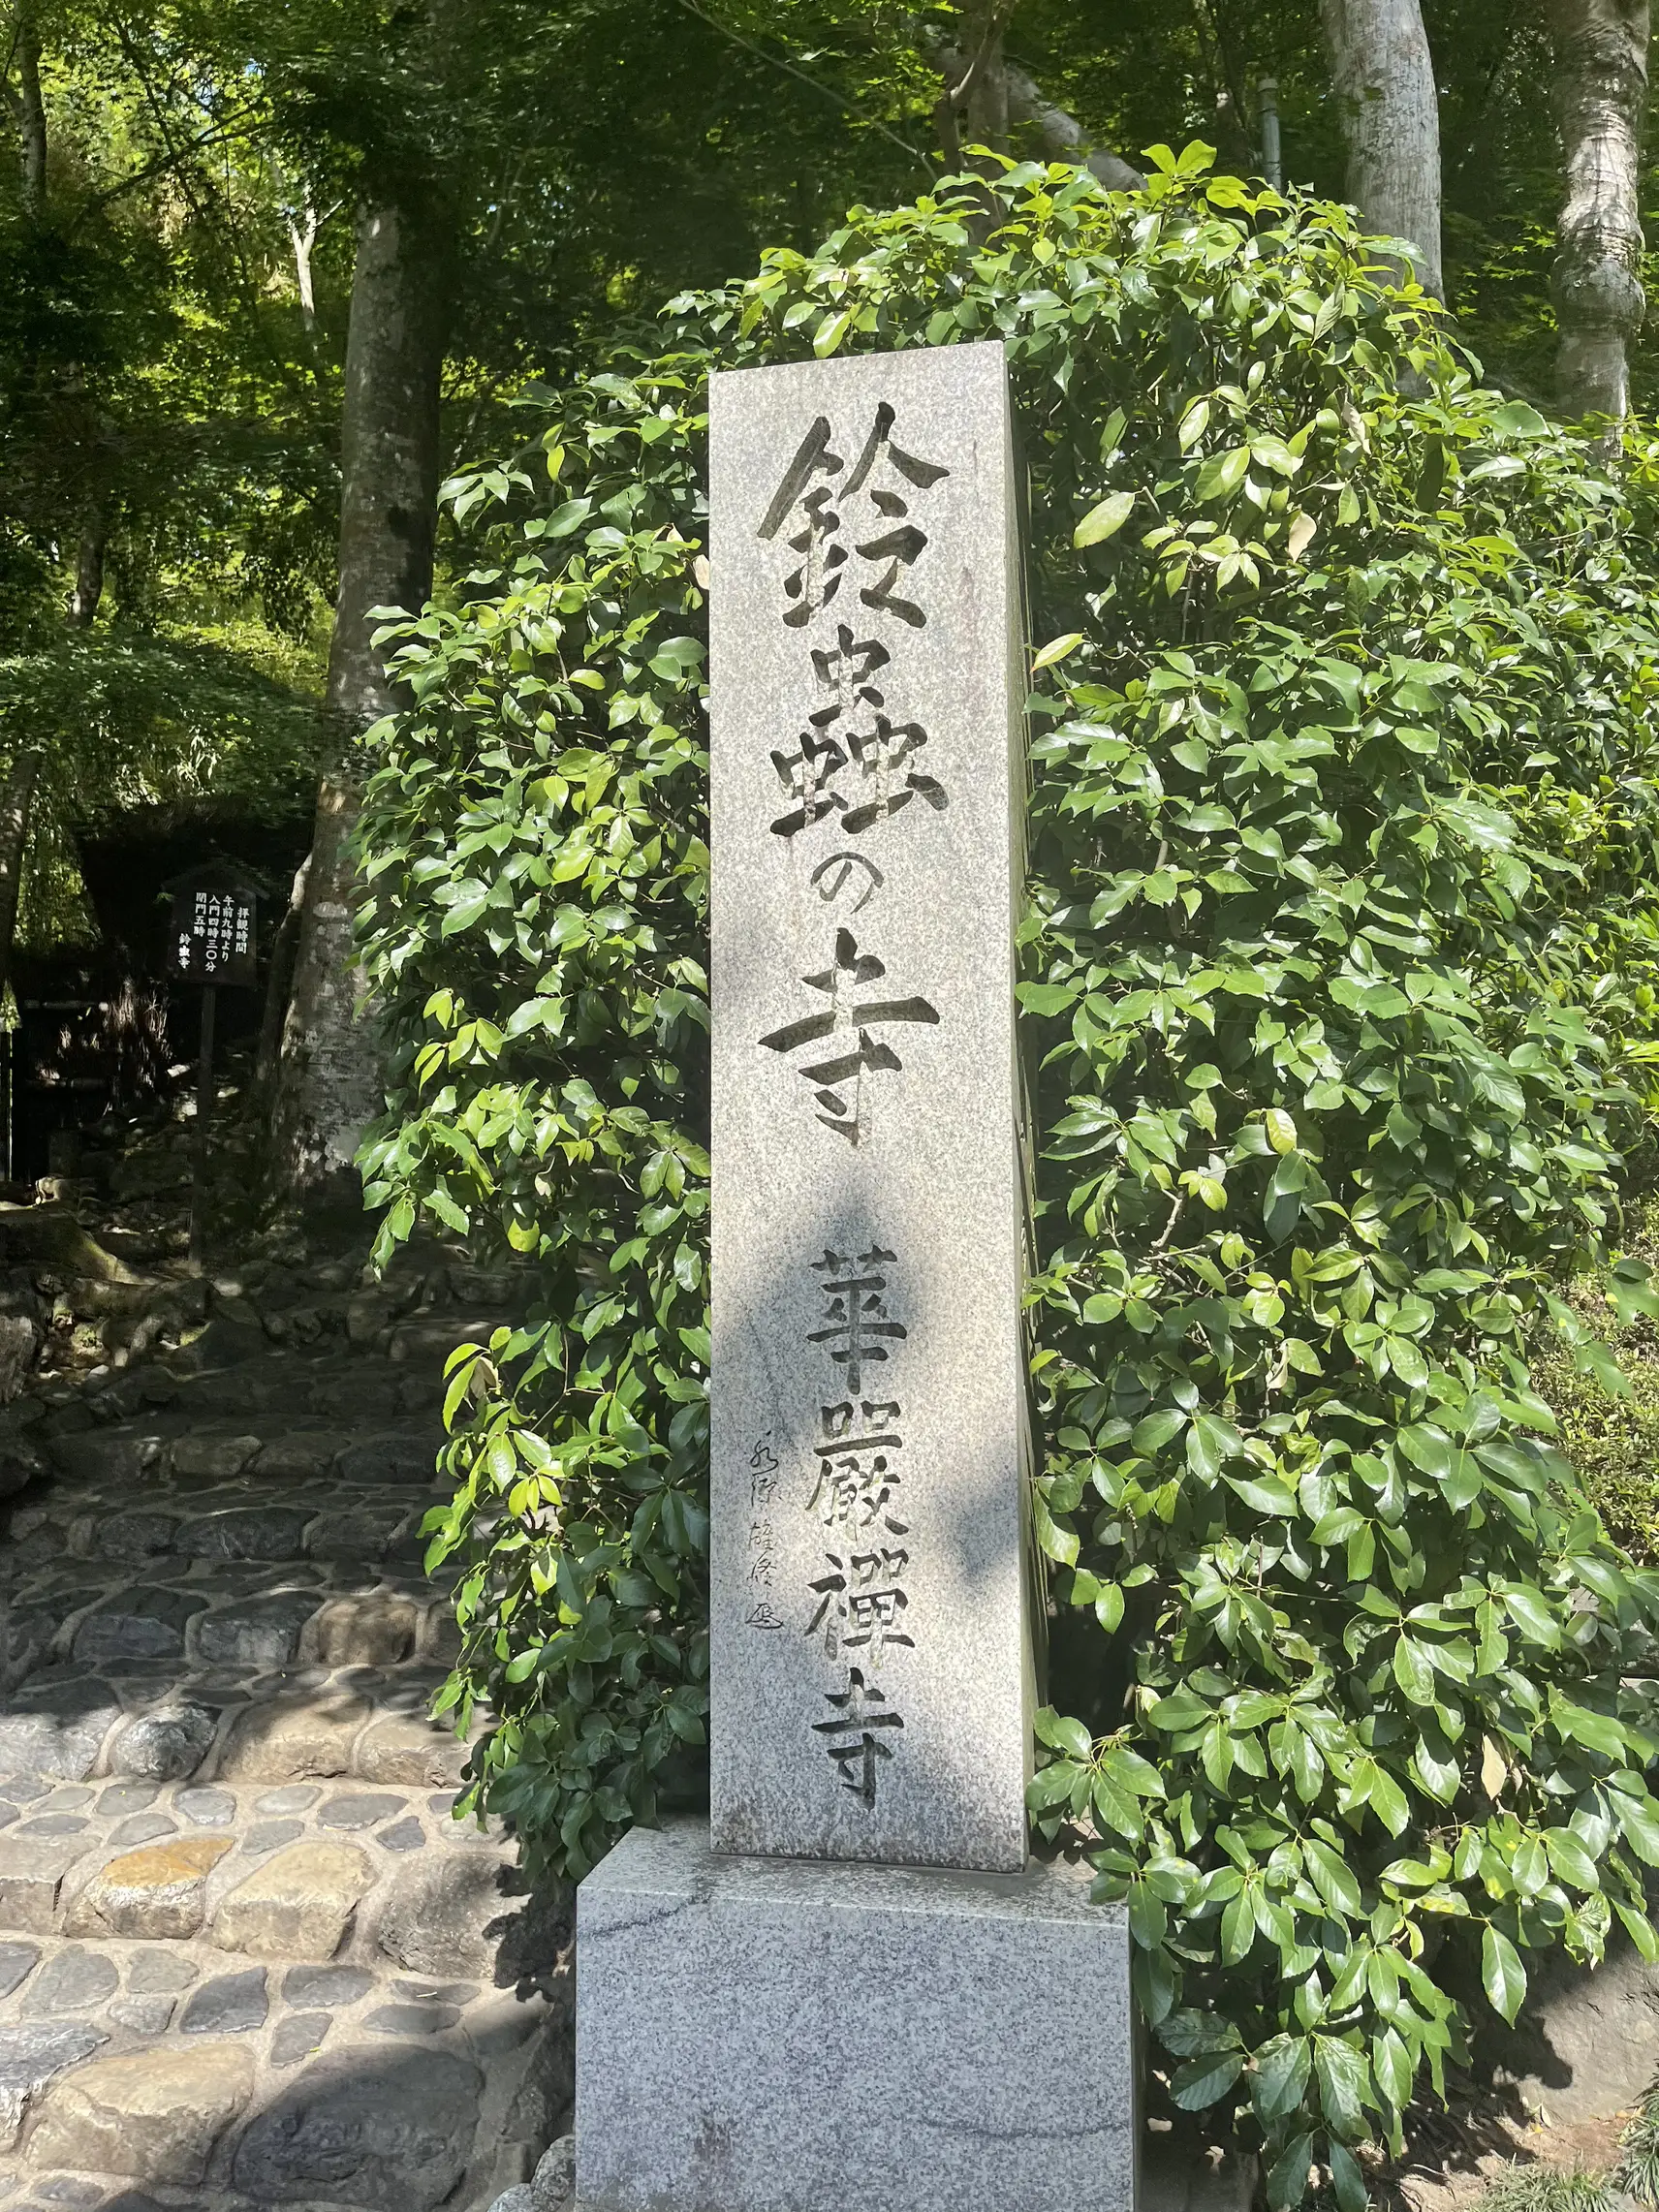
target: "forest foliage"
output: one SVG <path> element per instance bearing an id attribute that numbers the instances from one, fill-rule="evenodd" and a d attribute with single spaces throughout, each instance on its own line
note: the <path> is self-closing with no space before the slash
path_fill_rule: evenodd
<path id="1" fill-rule="evenodd" d="M 63 634 L 66 603 L 94 646 L 121 631 L 95 718 L 60 712 L 42 760 L 32 840 L 48 874 L 101 809 L 213 789 L 287 811 L 303 803 L 325 733 L 299 714 L 323 688 L 338 522 L 345 354 L 357 203 L 378 192 L 420 199 L 431 241 L 423 271 L 444 327 L 443 444 L 465 460 L 507 445 L 513 395 L 529 376 L 571 375 L 642 328 L 674 288 L 716 282 L 773 244 L 807 251 L 853 198 L 880 205 L 921 190 L 938 171 L 939 42 L 969 36 L 977 0 L 909 7 L 883 0 L 582 0 L 550 16 L 528 0 L 391 8 L 376 0 L 300 0 L 277 10 L 231 0 L 13 0 L 0 34 L 0 747 L 16 758 L 89 657 Z M 1009 20 L 1010 54 L 1100 142 L 1137 159 L 1147 140 L 1218 135 L 1223 166 L 1246 174 L 1260 166 L 1261 79 L 1275 79 L 1288 173 L 1328 196 L 1342 190 L 1342 142 L 1315 0 L 1024 0 Z M 1544 395 L 1554 334 L 1548 286 L 1560 162 L 1538 114 L 1551 66 L 1542 17 L 1488 0 L 1424 0 L 1441 86 L 1448 269 L 1455 310 L 1509 386 Z M 215 706 L 235 687 L 238 728 L 278 727 L 268 762 L 206 742 Z M 38 170 L 21 80 L 24 50 L 39 52 Z M 195 714 L 157 710 L 157 701 L 183 700 L 203 658 L 213 665 Z M 119 680 L 120 655 L 141 657 L 151 680 L 131 689 Z M 1637 358 L 1637 401 L 1652 398 L 1644 358 Z"/>
<path id="2" fill-rule="evenodd" d="M 1659 1584 L 1612 1543 L 1561 1453 L 1527 1358 L 1541 1330 L 1585 1372 L 1612 1373 L 1596 1326 L 1563 1290 L 1589 1269 L 1623 1321 L 1659 1309 L 1641 1262 L 1620 1258 L 1626 1156 L 1645 1140 L 1654 826 L 1655 650 L 1646 479 L 1490 387 L 1412 292 L 1391 292 L 1343 210 L 1217 178 L 1195 146 L 1130 198 L 1036 164 L 949 184 L 888 215 L 857 210 L 817 253 L 770 252 L 751 280 L 673 302 L 659 350 L 526 400 L 513 456 L 450 483 L 454 582 L 389 639 L 413 705 L 391 725 L 365 807 L 363 951 L 397 1044 L 390 1107 L 363 1153 L 385 1253 L 423 1221 L 530 1256 L 543 1300 L 525 1325 L 456 1358 L 448 1404 L 454 1503 L 432 1515 L 433 1560 L 459 1559 L 462 1654 L 442 1702 L 490 1721 L 473 1761 L 475 1800 L 516 1820 L 540 1869 L 579 1875 L 621 1829 L 693 1791 L 706 1707 L 706 1063 L 703 462 L 708 368 L 996 336 L 1005 342 L 1032 481 L 1034 796 L 1020 995 L 1039 1074 L 1041 1272 L 1032 1285 L 1044 1453 L 1036 1518 L 1058 1616 L 1032 1815 L 1129 1904 L 1139 1992 L 1187 2106 L 1232 2108 L 1264 2145 L 1274 2205 L 1297 2202 L 1316 2163 L 1348 2208 L 1365 2198 L 1359 2156 L 1466 2046 L 1468 1991 L 1513 2020 L 1537 1948 L 1595 1959 L 1618 1924 L 1651 1956 L 1643 1869 L 1659 1862 L 1648 1677 Z"/>

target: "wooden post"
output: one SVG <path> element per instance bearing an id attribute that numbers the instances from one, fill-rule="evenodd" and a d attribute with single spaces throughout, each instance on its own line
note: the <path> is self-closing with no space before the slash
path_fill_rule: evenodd
<path id="1" fill-rule="evenodd" d="M 204 1256 L 209 1121 L 213 1093 L 212 1070 L 216 992 L 214 984 L 204 984 L 202 997 L 197 1097 L 197 1124 L 188 1253 L 193 1265 L 200 1268 Z"/>

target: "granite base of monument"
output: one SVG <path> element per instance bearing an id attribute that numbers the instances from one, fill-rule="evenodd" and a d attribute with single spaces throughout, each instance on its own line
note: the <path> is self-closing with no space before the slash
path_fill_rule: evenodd
<path id="1" fill-rule="evenodd" d="M 632 1831 L 578 1890 L 577 2202 L 580 2212 L 958 2212 L 977 2204 L 1004 2212 L 1132 2212 L 1139 2132 L 1127 1920 L 1121 1909 L 1090 1906 L 1086 1882 L 1052 1866 L 1004 1876 L 712 1854 L 705 1823 Z"/>

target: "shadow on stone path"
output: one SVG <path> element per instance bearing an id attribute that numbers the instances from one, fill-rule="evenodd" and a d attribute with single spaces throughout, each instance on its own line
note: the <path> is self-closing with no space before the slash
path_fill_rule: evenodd
<path id="1" fill-rule="evenodd" d="M 525 2178 L 566 2118 L 572 2076 L 569 1927 L 561 1909 L 534 1907 L 517 1891 L 513 1845 L 450 1818 L 463 1747 L 423 1716 L 454 1638 L 446 1597 L 423 1576 L 418 1525 L 434 1499 L 441 1355 L 401 1362 L 386 1351 L 276 1349 L 210 1326 L 188 1374 L 151 1361 L 53 1409 L 19 1445 L 43 1470 L 11 1504 L 0 1572 L 5 1623 L 0 1705 L 0 2205 L 83 2212 L 274 2205 L 470 2212 Z M 454 1318 L 429 1325 L 452 1342 L 467 1331 Z"/>

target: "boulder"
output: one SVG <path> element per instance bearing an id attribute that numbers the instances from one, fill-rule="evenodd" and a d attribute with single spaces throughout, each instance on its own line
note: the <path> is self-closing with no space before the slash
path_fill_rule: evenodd
<path id="1" fill-rule="evenodd" d="M 234 2185 L 260 2204 L 319 2200 L 385 2212 L 431 2212 L 449 2197 L 466 2168 L 484 2083 L 473 2065 L 449 2052 L 389 2045 L 370 2060 L 362 2056 L 316 2059 L 247 2127 L 235 2157 Z"/>
<path id="2" fill-rule="evenodd" d="M 211 1931 L 213 1941 L 223 1948 L 258 1956 L 325 1960 L 331 1958 L 344 1939 L 360 1901 L 373 1884 L 376 1872 L 366 1854 L 356 1846 L 342 1841 L 315 1840 L 294 1844 L 266 1860 L 220 1901 Z"/>
<path id="3" fill-rule="evenodd" d="M 178 1836 L 119 1855 L 99 1871 L 75 1899 L 66 1920 L 68 1931 L 75 1934 L 104 1933 L 146 1939 L 188 1940 L 199 1932 L 203 1921 L 206 1875 L 231 1847 L 231 1839 L 223 1835 Z"/>
<path id="4" fill-rule="evenodd" d="M 412 1972 L 439 1977 L 460 1977 L 486 1981 L 492 1979 L 500 1938 L 516 1915 L 518 1903 L 501 1893 L 498 1861 L 482 1854 L 476 1856 L 446 1856 L 400 1880 L 383 1908 L 377 1932 L 380 1948 Z"/>
<path id="5" fill-rule="evenodd" d="M 56 2024 L 29 2024 L 0 2028 L 0 2148 L 12 2149 L 31 2104 L 53 2076 L 86 2058 L 108 2041 L 107 2036 L 82 2022 Z"/>
<path id="6" fill-rule="evenodd" d="M 186 2188 L 201 2186 L 217 2140 L 246 2103 L 253 2088 L 254 2062 L 244 2044 L 222 2042 L 187 2049 L 162 2047 L 96 2061 L 51 2085 L 27 2148 L 28 2165 L 37 2171 L 61 2168 L 109 2173 Z"/>

